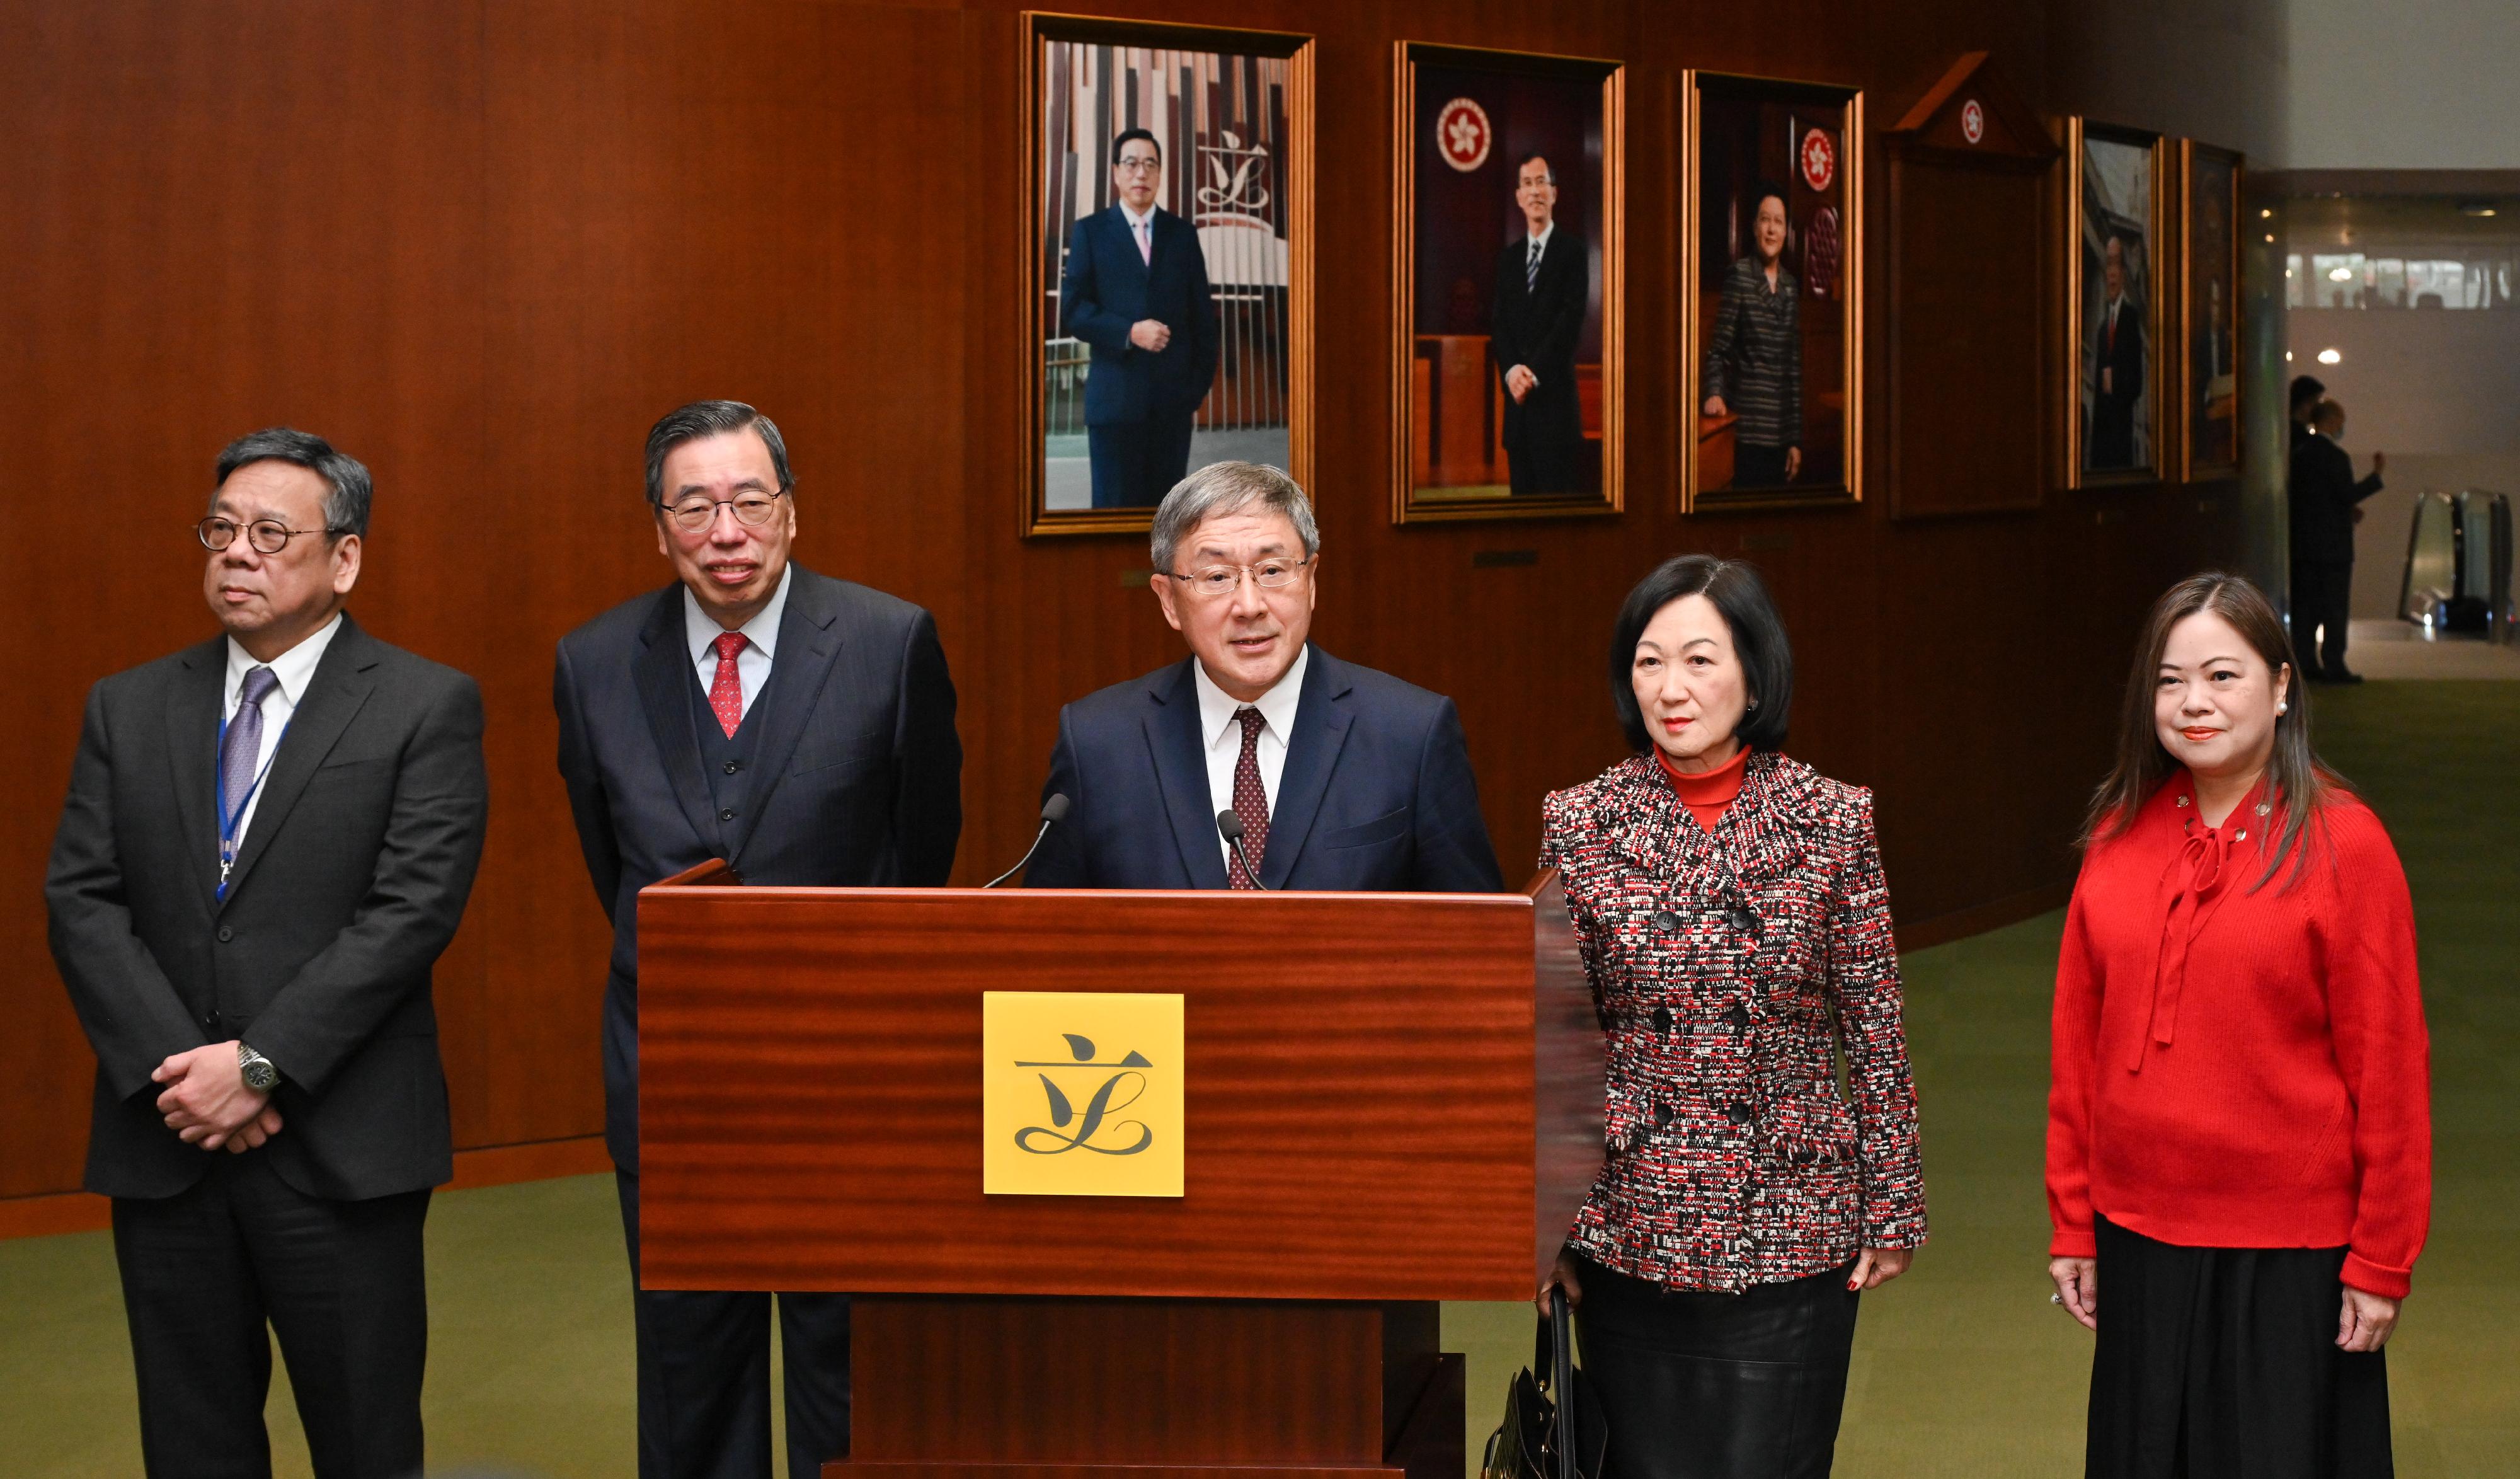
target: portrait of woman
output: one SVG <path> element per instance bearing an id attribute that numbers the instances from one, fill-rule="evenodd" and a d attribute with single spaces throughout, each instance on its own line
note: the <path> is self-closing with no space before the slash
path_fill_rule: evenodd
<path id="1" fill-rule="evenodd" d="M 1926 1231 L 1914 1094 L 1902 1017 L 1902 991 L 1870 795 L 1783 756 L 1794 671 L 1785 630 L 1753 567 L 1696 554 L 1663 563 L 1627 596 L 1608 651 L 1612 697 L 1636 755 L 1596 778 L 1545 801 L 1542 865 L 1557 869 L 1607 1043 L 1606 1160 L 1549 1277 L 1576 1305 L 1585 1368 L 1608 1425 L 1608 1470 L 1622 1479 L 1811 1479 L 1830 1472 L 1860 1295 L 1904 1271 Z"/>
<path id="2" fill-rule="evenodd" d="M 1700 413 L 1709 418 L 1734 417 L 1733 486 L 1778 486 L 1795 481 L 1802 464 L 1802 388 L 1797 279 L 1783 259 L 1788 234 L 1788 211 L 1784 188 L 1762 182 L 1748 197 L 1754 251 L 1735 259 L 1728 269 L 1700 382 L 1706 393 Z"/>
<path id="3" fill-rule="evenodd" d="M 2428 1052 L 2408 885 L 2385 828 L 2312 749 L 2306 691 L 2282 625 L 2265 595 L 2238 577 L 2206 573 L 2177 584 L 2154 605 L 2128 682 L 2113 768 L 2092 799 L 2055 983 L 2047 1171 L 2053 1300 L 2096 1335 L 2088 1409 L 2088 1474 L 2097 1479 L 2225 1473 L 2351 1479 L 2393 1472 L 2384 1354 L 2428 1228 L 2431 1177 Z"/>

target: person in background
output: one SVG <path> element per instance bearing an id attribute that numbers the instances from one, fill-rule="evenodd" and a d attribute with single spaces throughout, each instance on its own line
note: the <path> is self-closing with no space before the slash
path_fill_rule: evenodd
<path id="1" fill-rule="evenodd" d="M 1524 218 L 1524 230 L 1505 246 L 1496 268 L 1496 294 L 1491 319 L 1492 352 L 1507 397 L 1502 440 L 1508 454 L 1509 489 L 1516 496 L 1579 491 L 1583 479 L 1583 428 L 1575 365 L 1591 290 L 1586 242 L 1553 219 L 1559 192 L 1549 160 L 1535 153 L 1518 163 L 1515 202 Z"/>
<path id="2" fill-rule="evenodd" d="M 1577 1305 L 1585 1366 L 1608 1425 L 1608 1469 L 1622 1479 L 1813 1479 L 1830 1472 L 1861 1292 L 1902 1274 L 1927 1234 L 1915 1097 L 1906 1044 L 1896 946 L 1868 790 L 1831 780 L 1782 754 L 1794 677 L 1787 635 L 1755 571 L 1745 563 L 1690 554 L 1664 563 L 1631 590 L 1615 624 L 1609 654 L 1612 697 L 1635 755 L 1596 779 L 1546 799 L 1541 866 L 1556 868 L 1607 1039 L 1606 1161 L 1548 1279 Z"/>
<path id="3" fill-rule="evenodd" d="M 601 615 L 561 640 L 554 681 L 561 771 L 591 881 L 613 931 L 602 1030 L 608 1137 L 635 1281 L 640 1246 L 637 894 L 652 883 L 718 858 L 749 885 L 935 887 L 949 876 L 962 821 L 955 690 L 928 612 L 872 588 L 814 573 L 789 558 L 796 528 L 795 491 L 785 441 L 772 420 L 742 402 L 708 399 L 662 416 L 646 440 L 646 493 L 657 548 L 676 578 Z M 634 1289 L 641 1479 L 767 1479 L 772 1459 L 769 1403 L 770 1293 Z M 847 1456 L 850 1431 L 850 1308 L 847 1294 L 779 1293 L 788 1470 L 793 1479 L 817 1479 L 824 1461 Z"/>
<path id="4" fill-rule="evenodd" d="M 2247 580 L 2210 572 L 2179 583 L 2157 601 L 2141 635 L 2121 711 L 2115 765 L 2092 798 L 2056 974 L 2046 1172 L 2054 1301 L 2096 1335 L 2089 1401 L 2086 1473 L 2095 1479 L 2215 1475 L 2363 1479 L 2392 1472 L 2384 1345 L 2395 1327 L 2428 1225 L 2431 1194 L 2428 1051 L 2408 886 L 2385 829 L 2312 749 L 2306 698 L 2277 614 Z"/>
<path id="5" fill-rule="evenodd" d="M 2293 443 L 2289 483 L 2293 650 L 2302 657 L 2310 681 L 2352 684 L 2362 680 L 2346 667 L 2355 550 L 2354 528 L 2361 518 L 2360 503 L 2383 489 L 2384 452 L 2373 452 L 2371 474 L 2357 483 L 2351 457 L 2339 443 L 2345 424 L 2345 409 L 2333 399 L 2320 399 L 2312 407 L 2310 434 Z"/>
<path id="6" fill-rule="evenodd" d="M 2145 369 L 2144 309 L 2130 297 L 2126 242 L 2112 234 L 2103 245 L 2104 300 L 2099 321 L 2093 328 L 2092 395 L 2090 414 L 2087 466 L 2093 469 L 2122 469 L 2137 466 L 2135 428 L 2137 408 L 2143 402 Z"/>
<path id="7" fill-rule="evenodd" d="M 1706 393 L 1701 412 L 1708 417 L 1736 416 L 1733 486 L 1749 488 L 1789 485 L 1800 473 L 1803 417 L 1798 278 L 1782 261 L 1790 231 L 1783 188 L 1763 183 L 1753 191 L 1753 253 L 1735 259 L 1728 271 L 1703 367 Z"/>
<path id="8" fill-rule="evenodd" d="M 207 553 L 202 592 L 224 634 L 94 685 L 46 879 L 53 954 L 97 1058 L 85 1187 L 112 1198 L 113 1242 L 137 1374 L 143 1464 L 151 1476 L 269 1474 L 264 1414 L 276 1335 L 317 1476 L 418 1476 L 425 1462 L 422 1398 L 428 1330 L 423 1230 L 433 1187 L 453 1178 L 449 1110 L 432 997 L 432 970 L 463 915 L 482 847 L 488 805 L 481 697 L 473 679 L 376 639 L 344 609 L 363 569 L 373 486 L 368 469 L 315 435 L 278 427 L 240 438 L 218 455 L 213 501 L 194 531 Z"/>

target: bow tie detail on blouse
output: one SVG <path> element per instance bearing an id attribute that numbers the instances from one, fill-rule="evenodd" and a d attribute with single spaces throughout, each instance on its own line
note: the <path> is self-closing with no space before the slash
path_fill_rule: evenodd
<path id="1" fill-rule="evenodd" d="M 2153 989 L 2148 1031 L 2138 1038 L 2128 1070 L 2139 1073 L 2148 1043 L 2164 1048 L 2172 1046 L 2192 940 L 2228 887 L 2230 873 L 2229 855 L 2236 844 L 2247 840 L 2248 828 L 2230 826 L 2251 813 L 2243 807 L 2220 828 L 2203 826 L 2191 813 L 2184 822 L 2185 840 L 2172 860 L 2163 880 L 2168 899 Z M 2182 794 L 2177 805 L 2192 813 L 2192 800 Z"/>

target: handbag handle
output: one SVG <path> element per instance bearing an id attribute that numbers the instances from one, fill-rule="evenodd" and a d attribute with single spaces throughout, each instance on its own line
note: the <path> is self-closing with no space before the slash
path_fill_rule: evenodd
<path id="1" fill-rule="evenodd" d="M 1549 1399 L 1552 1411 L 1544 1438 L 1544 1453 L 1553 1456 L 1553 1465 L 1543 1463 L 1541 1479 L 1583 1479 L 1575 1452 L 1575 1389 L 1571 1307 L 1562 1287 L 1552 1286 L 1550 1292 L 1550 1314 L 1537 1321 L 1532 1370 Z"/>

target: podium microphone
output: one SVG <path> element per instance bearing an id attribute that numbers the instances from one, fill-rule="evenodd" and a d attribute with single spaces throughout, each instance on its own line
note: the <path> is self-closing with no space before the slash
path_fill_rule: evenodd
<path id="1" fill-rule="evenodd" d="M 1041 810 L 1042 823 L 1031 845 L 1014 865 L 987 883 L 982 888 L 995 888 L 1019 872 L 1028 864 L 1052 826 L 1064 819 L 1071 809 L 1071 803 L 1066 795 L 1060 793 L 1050 796 Z"/>
<path id="2" fill-rule="evenodd" d="M 1246 875 L 1257 889 L 1266 891 L 1270 888 L 1259 880 L 1258 873 L 1243 847 L 1244 827 L 1238 813 L 1229 808 L 1220 811 L 1215 818 L 1219 833 L 1231 848 L 1236 857 L 1239 860 Z"/>

